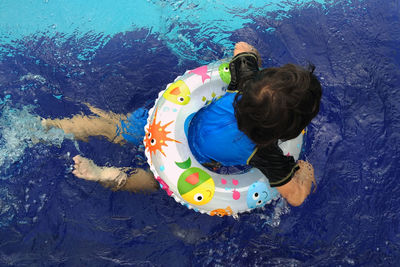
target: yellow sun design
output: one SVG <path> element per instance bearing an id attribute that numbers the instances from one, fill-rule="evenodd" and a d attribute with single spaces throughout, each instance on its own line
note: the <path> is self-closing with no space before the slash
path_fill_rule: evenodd
<path id="1" fill-rule="evenodd" d="M 172 139 L 167 136 L 170 132 L 171 131 L 166 131 L 166 127 L 175 121 L 171 121 L 165 125 L 161 125 L 161 122 L 156 122 L 157 110 L 158 109 L 156 109 L 153 121 L 152 122 L 146 130 L 145 138 L 144 139 L 146 151 L 150 151 L 150 156 L 155 155 L 156 151 L 160 151 L 164 156 L 166 156 L 163 150 L 163 146 L 169 146 L 165 143 L 168 141 L 173 141 L 178 143 L 182 143 L 178 141 L 173 139 Z"/>

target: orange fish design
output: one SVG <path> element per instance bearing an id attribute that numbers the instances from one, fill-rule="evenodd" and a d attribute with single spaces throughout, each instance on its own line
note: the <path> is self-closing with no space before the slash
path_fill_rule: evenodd
<path id="1" fill-rule="evenodd" d="M 217 209 L 210 212 L 210 216 L 216 216 L 214 215 L 221 217 L 226 216 L 230 216 L 234 213 L 233 212 L 230 206 L 229 206 L 225 209 Z"/>

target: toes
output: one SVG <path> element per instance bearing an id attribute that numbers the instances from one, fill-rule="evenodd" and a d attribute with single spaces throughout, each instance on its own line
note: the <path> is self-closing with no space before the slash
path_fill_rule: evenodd
<path id="1" fill-rule="evenodd" d="M 87 167 L 80 165 L 75 165 L 74 167 L 74 171 L 73 169 L 72 174 L 79 178 L 88 179 L 88 171 Z"/>
<path id="2" fill-rule="evenodd" d="M 76 164 L 81 161 L 81 156 L 79 155 L 77 155 L 72 158 L 73 160 Z"/>

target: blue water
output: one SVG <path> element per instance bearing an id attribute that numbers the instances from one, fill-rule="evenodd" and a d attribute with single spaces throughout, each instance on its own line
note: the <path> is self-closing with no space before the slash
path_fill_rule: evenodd
<path id="1" fill-rule="evenodd" d="M 0 265 L 5 266 L 233 266 L 396 266 L 400 261 L 400 230 L 399 219 L 400 197 L 399 172 L 400 148 L 400 6 L 399 0 L 283 1 L 254 1 L 252 5 L 237 1 L 116 1 L 6 1 L 0 3 Z M 41 129 L 39 116 L 57 118 L 90 112 L 83 103 L 120 113 L 151 107 L 160 90 L 186 70 L 230 55 L 234 43 L 242 40 L 253 44 L 260 50 L 265 67 L 281 65 L 290 62 L 306 65 L 308 61 L 313 62 L 324 89 L 320 114 L 311 124 L 304 157 L 315 166 L 318 188 L 300 208 L 290 207 L 282 200 L 264 209 L 241 215 L 238 220 L 201 215 L 178 204 L 163 191 L 148 195 L 112 192 L 95 183 L 76 179 L 71 173 L 72 157 L 77 154 L 92 158 L 97 164 L 119 166 L 142 166 L 144 162 L 142 147 L 130 144 L 119 146 L 100 138 L 92 138 L 88 143 L 77 141 L 57 130 L 46 132 Z"/>

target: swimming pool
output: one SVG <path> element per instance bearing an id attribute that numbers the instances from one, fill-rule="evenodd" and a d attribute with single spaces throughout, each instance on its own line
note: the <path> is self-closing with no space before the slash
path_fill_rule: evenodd
<path id="1" fill-rule="evenodd" d="M 7 0 L 0 3 L 0 249 L 0 265 L 81 266 L 215 266 L 392 266 L 400 261 L 399 209 L 400 205 L 399 167 L 400 153 L 400 5 L 399 1 L 348 0 L 336 1 L 253 1 L 251 5 L 238 1 L 205 0 L 201 1 L 80 1 L 76 0 L 16 1 Z M 260 50 L 265 67 L 280 65 L 290 62 L 305 65 L 309 60 L 317 66 L 316 73 L 321 80 L 324 90 L 320 114 L 312 123 L 307 140 L 305 157 L 316 169 L 318 188 L 300 208 L 290 208 L 282 200 L 264 209 L 241 215 L 237 221 L 232 218 L 215 218 L 193 212 L 180 205 L 162 191 L 149 195 L 134 195 L 124 192 L 113 193 L 96 184 L 75 179 L 71 173 L 72 156 L 81 154 L 101 165 L 138 166 L 144 164 L 142 147 L 133 145 L 119 146 L 100 138 L 93 138 L 87 143 L 77 141 L 57 130 L 46 133 L 41 129 L 39 117 L 62 117 L 89 112 L 83 103 L 87 102 L 97 107 L 122 113 L 151 107 L 160 90 L 185 70 L 229 56 L 235 42 L 243 40 L 253 44 Z"/>

